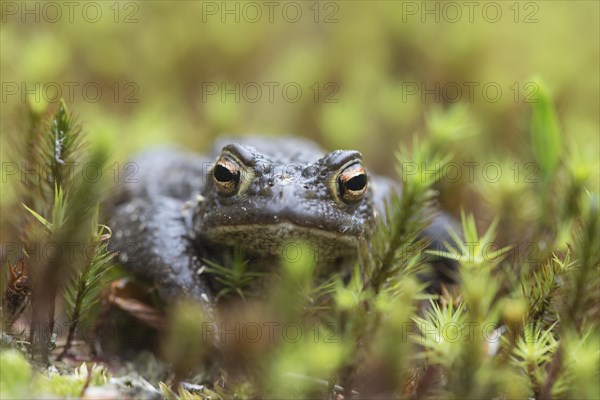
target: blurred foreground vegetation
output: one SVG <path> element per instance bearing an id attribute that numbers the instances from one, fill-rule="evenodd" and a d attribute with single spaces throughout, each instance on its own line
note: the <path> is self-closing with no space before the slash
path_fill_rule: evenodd
<path id="1" fill-rule="evenodd" d="M 543 83 L 530 120 L 531 150 L 542 175 L 533 188 L 517 183 L 493 191 L 484 185 L 473 187 L 483 196 L 494 196 L 498 215 L 484 231 L 478 230 L 473 214 L 461 213 L 462 231 L 454 233 L 456 243 L 441 251 L 429 252 L 419 234 L 430 221 L 436 193 L 432 188 L 444 179 L 451 158 L 446 149 L 459 148 L 460 137 L 431 136 L 398 152 L 397 168 L 403 179 L 403 197 L 391 199 L 386 216 L 359 249 L 360 258 L 348 280 L 341 271 L 323 280 L 317 277 L 310 248 L 296 245 L 297 256 L 284 258 L 283 269 L 270 278 L 271 286 L 259 298 L 244 290 L 258 275 L 246 269 L 243 257 L 213 271 L 225 285 L 222 295 L 229 299 L 215 316 L 206 315 L 200 305 L 180 303 L 167 308 L 165 315 L 158 307 L 112 291 L 121 284 L 105 244 L 111 229 L 98 223 L 98 206 L 105 183 L 65 173 L 77 158 L 105 170 L 107 160 L 103 151 L 83 151 L 81 132 L 63 103 L 44 117 L 30 110 L 28 134 L 23 159 L 49 166 L 50 176 L 34 176 L 21 187 L 21 216 L 23 223 L 19 238 L 24 250 L 7 261 L 10 272 L 3 291 L 2 398 L 48 394 L 75 397 L 99 393 L 107 397 L 230 398 L 371 398 L 375 397 L 444 398 L 598 398 L 600 290 L 600 221 L 598 193 L 586 189 L 592 171 L 558 149 L 562 141 L 552 104 Z M 130 352 L 106 351 L 106 324 L 119 309 L 141 321 L 159 335 L 156 344 L 137 339 L 148 350 L 154 349 L 159 372 L 149 373 Z M 458 261 L 458 284 L 445 287 L 440 296 L 428 294 L 417 274 L 427 268 L 426 252 Z M 455 129 L 453 112 L 446 112 L 430 121 L 445 131 Z M 513 214 L 515 199 L 520 199 L 519 207 L 542 210 L 534 218 Z M 59 248 L 58 257 L 40 257 L 37 250 L 51 244 Z M 86 252 L 67 257 L 68 244 L 87 243 Z M 127 344 L 135 335 L 130 325 L 116 325 L 108 329 L 126 329 Z M 514 231 L 519 218 L 528 218 L 528 230 Z M 406 165 L 416 166 L 407 174 Z"/>
<path id="2" fill-rule="evenodd" d="M 599 165 L 598 2 L 537 2 L 536 23 L 523 23 L 532 8 L 520 3 L 517 23 L 510 2 L 502 3 L 503 18 L 495 24 L 479 18 L 451 23 L 407 14 L 406 2 L 324 3 L 317 23 L 307 2 L 302 9 L 306 17 L 293 24 L 282 18 L 254 23 L 206 14 L 208 2 L 124 2 L 116 20 L 108 2 L 102 5 L 104 18 L 93 24 L 82 18 L 52 22 L 2 12 L 2 177 L 1 206 L 3 322 L 0 359 L 0 398 L 90 395 L 183 398 L 465 398 L 600 398 Z M 217 319 L 217 327 L 242 326 L 219 343 L 220 333 L 195 304 L 182 304 L 161 310 L 151 301 L 139 303 L 117 284 L 124 274 L 113 262 L 104 245 L 111 234 L 98 207 L 127 172 L 122 162 L 135 150 L 169 142 L 203 151 L 222 133 L 289 133 L 312 137 L 330 148 L 355 148 L 364 153 L 368 168 L 403 180 L 405 196 L 391 203 L 388 219 L 361 248 L 360 260 L 350 281 L 334 275 L 327 281 L 315 281 L 308 253 L 287 264 L 260 300 L 243 291 L 252 277 L 239 259 L 222 274 L 233 309 L 224 305 Z M 458 260 L 460 282 L 433 298 L 415 277 L 426 267 L 418 235 L 431 216 L 426 206 L 436 203 L 436 190 L 441 204 L 463 222 L 459 246 L 437 254 Z M 265 95 L 256 102 L 208 93 L 208 89 L 267 82 L 299 84 L 305 94 L 295 103 L 277 95 L 272 103 Z M 120 353 L 101 335 L 113 314 L 130 316 L 117 335 L 130 345 L 130 352 Z M 501 86 L 503 94 L 496 102 L 484 97 L 479 89 L 490 82 Z M 91 83 L 100 85 L 102 97 L 93 102 L 79 88 Z M 43 91 L 58 83 L 65 103 Z M 467 82 L 479 84 L 472 101 L 466 95 Z M 68 258 L 70 242 L 86 250 Z M 454 83 L 464 90 L 460 100 L 452 100 Z M 73 96 L 66 95 L 67 82 L 78 84 Z M 325 23 L 325 16 L 334 10 L 336 22 Z M 68 168 L 76 162 L 93 169 Z M 423 88 L 436 92 L 422 97 Z"/>

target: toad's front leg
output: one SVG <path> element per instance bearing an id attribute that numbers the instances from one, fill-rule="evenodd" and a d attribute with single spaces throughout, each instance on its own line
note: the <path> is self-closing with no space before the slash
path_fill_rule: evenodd
<path id="1" fill-rule="evenodd" d="M 128 183 L 121 188 L 117 201 L 112 206 L 110 224 L 113 234 L 109 244 L 111 250 L 118 252 L 118 261 L 129 271 L 154 285 L 162 299 L 168 302 L 185 298 L 189 298 L 198 301 L 208 309 L 213 306 L 213 297 L 210 289 L 204 278 L 198 275 L 202 257 L 201 248 L 189 237 L 192 233 L 189 201 L 197 196 L 201 189 L 206 161 L 187 153 L 168 150 L 143 153 L 133 161 L 139 170 L 134 183 Z"/>
<path id="2" fill-rule="evenodd" d="M 207 284 L 197 272 L 201 266 L 198 252 L 189 236 L 189 227 L 182 213 L 182 202 L 167 196 L 150 201 L 143 199 L 135 199 L 116 208 L 110 225 L 113 230 L 113 237 L 110 242 L 111 250 L 118 252 L 118 261 L 128 270 L 137 276 L 149 281 L 155 286 L 161 298 L 168 302 L 179 299 L 188 298 L 199 301 L 205 306 L 210 308 L 213 302 L 211 292 Z"/>

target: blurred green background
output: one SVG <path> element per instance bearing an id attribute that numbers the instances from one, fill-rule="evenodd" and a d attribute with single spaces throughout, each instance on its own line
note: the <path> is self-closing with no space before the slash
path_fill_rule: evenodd
<path id="1" fill-rule="evenodd" d="M 393 163 L 397 143 L 410 142 L 412 136 L 445 128 L 435 125 L 435 115 L 448 109 L 456 127 L 462 127 L 470 134 L 457 136 L 464 160 L 532 160 L 528 153 L 531 85 L 534 77 L 542 77 L 552 92 L 566 149 L 573 149 L 582 163 L 595 165 L 594 187 L 597 191 L 599 142 L 599 3 L 594 1 L 482 2 L 397 2 L 393 1 L 305 2 L 212 2 L 186 1 L 118 2 L 2 2 L 1 60 L 2 80 L 2 133 L 12 130 L 11 120 L 26 100 L 41 108 L 46 100 L 57 100 L 57 87 L 84 127 L 90 142 L 108 144 L 116 160 L 123 160 L 135 150 L 171 141 L 199 151 L 209 148 L 214 137 L 226 133 L 294 134 L 314 138 L 328 148 L 354 148 L 362 151 L 368 165 L 378 172 L 394 176 Z M 9 153 L 3 133 L 3 156 Z M 436 132 L 452 139 L 453 132 Z M 461 201 L 449 201 L 451 209 Z"/>
<path id="2" fill-rule="evenodd" d="M 534 323 L 557 310 L 561 317 L 575 309 L 584 322 L 590 316 L 592 331 L 582 322 L 581 337 L 567 321 L 547 329 L 565 333 L 552 361 L 545 340 L 523 341 L 532 356 L 524 357 L 534 387 L 552 388 L 536 375 L 548 372 L 557 383 L 572 376 L 567 397 L 581 398 L 580 392 L 595 395 L 596 353 L 591 344 L 597 337 L 597 300 L 583 296 L 598 287 L 592 273 L 594 235 L 575 235 L 586 209 L 597 200 L 584 193 L 599 191 L 600 49 L 600 1 L 313 1 L 105 1 L 0 1 L 1 158 L 0 223 L 0 259 L 16 260 L 15 251 L 30 248 L 32 272 L 49 260 L 45 241 L 31 234 L 40 231 L 20 202 L 55 220 L 56 203 L 33 197 L 6 167 L 28 160 L 21 146 L 28 132 L 23 123 L 27 103 L 39 112 L 62 97 L 84 129 L 89 146 L 107 148 L 112 158 L 104 178 L 114 176 L 116 164 L 122 181 L 129 171 L 122 162 L 139 149 L 171 143 L 199 152 L 208 150 L 218 135 L 258 133 L 272 135 L 292 134 L 314 139 L 328 149 L 351 148 L 361 151 L 370 170 L 394 177 L 399 145 L 410 145 L 415 134 L 441 153 L 451 153 L 455 168 L 446 172 L 453 177 L 438 184 L 442 205 L 457 217 L 460 209 L 474 214 L 481 229 L 496 215 L 499 222 L 493 241 L 515 245 L 507 270 L 494 280 L 467 261 L 461 266 L 473 283 L 463 285 L 461 295 L 474 321 L 519 321 L 526 309 Z M 423 380 L 436 381 L 435 369 L 461 372 L 443 384 L 459 395 L 507 385 L 506 398 L 525 386 L 524 362 L 513 373 L 508 363 L 517 360 L 512 354 L 483 361 L 483 342 L 470 340 L 456 346 L 438 340 L 428 353 L 413 352 L 398 340 L 399 330 L 409 320 L 416 290 L 402 270 L 391 298 L 383 291 L 371 297 L 369 285 L 355 297 L 353 285 L 336 287 L 336 295 L 354 298 L 336 305 L 343 341 L 323 347 L 320 343 L 286 343 L 266 352 L 264 347 L 232 347 L 260 360 L 252 372 L 273 380 L 288 393 L 282 373 L 294 369 L 326 378 L 346 358 L 341 378 L 367 369 L 376 382 L 384 382 L 415 357 L 434 359 Z M 194 362 L 199 346 L 189 346 L 186 334 L 204 322 L 193 309 L 180 308 L 173 326 L 187 325 L 172 338 L 173 362 Z M 289 313 L 306 294 L 283 285 L 274 289 L 287 296 L 263 316 Z M 543 103 L 533 111 L 542 80 L 552 97 L 561 137 L 554 135 L 554 116 Z M 554 271 L 562 263 L 560 275 L 530 275 L 528 271 Z M 47 273 L 59 283 L 68 266 Z M 0 287 L 6 287 L 6 270 L 0 272 Z M 585 288 L 572 295 L 562 288 Z M 566 245 L 575 248 L 572 260 Z"/>

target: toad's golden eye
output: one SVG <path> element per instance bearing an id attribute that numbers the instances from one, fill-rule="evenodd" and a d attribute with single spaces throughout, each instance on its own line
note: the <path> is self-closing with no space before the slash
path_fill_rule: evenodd
<path id="1" fill-rule="evenodd" d="M 234 194 L 238 191 L 240 180 L 240 168 L 236 162 L 226 157 L 221 157 L 216 163 L 213 169 L 213 180 L 217 189 L 220 194 L 229 196 Z"/>
<path id="2" fill-rule="evenodd" d="M 360 163 L 355 163 L 348 166 L 342 170 L 338 177 L 338 189 L 340 198 L 347 203 L 354 203 L 360 200 L 366 192 L 367 186 L 367 175 L 364 166 Z"/>

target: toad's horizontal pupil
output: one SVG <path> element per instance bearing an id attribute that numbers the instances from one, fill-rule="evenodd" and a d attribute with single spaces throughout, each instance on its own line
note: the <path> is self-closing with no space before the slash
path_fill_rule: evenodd
<path id="1" fill-rule="evenodd" d="M 213 173 L 216 180 L 220 182 L 229 182 L 237 178 L 237 174 L 232 173 L 230 170 L 225 167 L 221 165 L 216 165 Z"/>
<path id="2" fill-rule="evenodd" d="M 365 174 L 361 174 L 353 177 L 346 182 L 346 188 L 353 191 L 359 191 L 363 189 L 366 185 L 367 181 L 367 178 Z"/>

